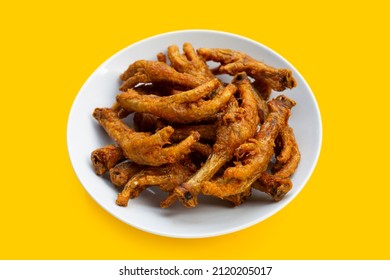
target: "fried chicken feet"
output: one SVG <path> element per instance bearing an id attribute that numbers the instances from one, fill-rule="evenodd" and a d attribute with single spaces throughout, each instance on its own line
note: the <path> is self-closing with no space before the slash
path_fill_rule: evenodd
<path id="1" fill-rule="evenodd" d="M 153 95 L 141 95 L 132 90 L 117 95 L 117 100 L 121 106 L 123 108 L 129 111 L 148 113 L 158 116 L 166 120 L 176 123 L 183 123 L 198 122 L 210 118 L 222 109 L 236 90 L 235 86 L 230 84 L 224 88 L 219 85 L 221 85 L 218 79 L 214 79 L 194 89 L 170 96 L 165 96 L 161 97 Z M 217 92 L 213 98 L 209 100 L 205 100 L 202 98 L 206 96 L 216 89 Z"/>
<path id="2" fill-rule="evenodd" d="M 235 77 L 233 82 L 237 85 L 242 102 L 240 107 L 235 97 L 232 97 L 229 102 L 224 115 L 217 123 L 217 128 L 216 141 L 213 147 L 213 152 L 203 166 L 198 170 L 196 174 L 192 177 L 180 187 L 175 189 L 175 193 L 183 204 L 188 207 L 195 207 L 197 204 L 197 197 L 201 190 L 201 183 L 211 179 L 222 166 L 233 158 L 236 149 L 249 138 L 253 137 L 259 124 L 259 120 L 256 100 L 249 79 L 245 73 L 241 73 Z"/>
<path id="3" fill-rule="evenodd" d="M 227 168 L 222 176 L 214 180 L 203 182 L 201 186 L 202 192 L 207 195 L 211 195 L 223 198 L 227 196 L 239 194 L 248 190 L 251 186 L 265 171 L 274 153 L 274 142 L 279 132 L 286 124 L 290 114 L 290 110 L 296 103 L 284 96 L 280 96 L 268 102 L 270 108 L 270 112 L 261 127 L 260 131 L 256 134 L 255 138 L 249 140 L 237 149 L 236 154 L 241 158 L 241 162 L 237 162 L 236 166 Z"/>
<path id="4" fill-rule="evenodd" d="M 214 74 L 224 74 L 235 75 L 238 73 L 243 71 L 256 80 L 262 81 L 271 87 L 274 91 L 282 91 L 288 88 L 292 88 L 296 86 L 296 82 L 292 75 L 292 71 L 285 69 L 276 69 L 261 62 L 256 60 L 244 53 L 227 49 L 214 48 L 201 48 L 197 50 L 199 55 L 201 55 L 204 59 L 222 63 L 217 69 L 214 69 Z"/>
<path id="5" fill-rule="evenodd" d="M 116 204 L 120 206 L 127 206 L 128 200 L 133 198 L 138 197 L 141 192 L 148 187 L 153 186 L 158 186 L 162 190 L 166 192 L 171 192 L 175 187 L 179 185 L 183 182 L 189 177 L 193 174 L 194 170 L 187 165 L 180 163 L 171 163 L 173 164 L 168 164 L 158 167 L 151 167 L 153 166 L 144 167 L 142 171 L 133 176 L 126 184 L 122 192 L 118 194 Z"/>
<path id="6" fill-rule="evenodd" d="M 282 199 L 293 186 L 290 178 L 295 171 L 300 159 L 300 152 L 292 129 L 287 122 L 295 102 L 282 95 L 269 101 L 270 93 L 296 87 L 296 82 L 289 69 L 276 69 L 241 52 L 218 48 L 201 48 L 196 51 L 188 41 L 182 45 L 182 52 L 177 45 L 170 45 L 165 53 L 159 52 L 156 60 L 138 60 L 130 64 L 120 76 L 122 83 L 115 102 L 111 108 L 96 108 L 92 115 L 117 145 L 108 145 L 92 152 L 91 161 L 96 174 L 100 175 L 109 171 L 111 181 L 119 193 L 115 203 L 120 206 L 127 206 L 129 199 L 139 196 L 142 191 L 151 186 L 156 186 L 169 195 L 159 204 L 163 209 L 178 200 L 186 207 L 196 207 L 199 194 L 210 195 L 227 201 L 236 206 L 244 202 L 252 193 L 253 189 L 266 193 L 276 201 Z M 135 116 L 129 120 L 134 126 L 134 130 L 121 120 L 131 114 Z M 232 81 L 219 80 L 216 75 L 229 74 Z M 209 68 L 208 61 L 218 62 L 218 67 L 214 69 Z"/>
<path id="7" fill-rule="evenodd" d="M 276 157 L 276 161 L 272 169 L 274 175 L 283 178 L 287 178 L 291 176 L 295 171 L 297 167 L 300 160 L 300 154 L 298 146 L 292 128 L 288 126 L 285 126 L 281 134 L 282 148 L 280 154 Z"/>
<path id="8" fill-rule="evenodd" d="M 197 54 L 193 47 L 190 43 L 187 42 L 183 44 L 183 48 L 184 54 L 180 53 L 178 48 L 175 44 L 168 47 L 168 57 L 171 62 L 171 66 L 176 70 L 181 73 L 186 73 L 191 75 L 195 77 L 202 82 L 206 82 L 215 78 L 215 77 L 210 70 L 206 63 L 204 59 Z"/>
<path id="9" fill-rule="evenodd" d="M 130 65 L 128 68 L 120 77 L 123 82 L 120 88 L 121 91 L 125 91 L 135 86 L 140 83 L 151 83 L 160 85 L 169 86 L 174 88 L 187 89 L 191 89 L 196 87 L 202 84 L 202 81 L 198 81 L 196 77 L 186 73 L 179 73 L 172 67 L 163 62 L 158 61 L 138 60 Z"/>
<path id="10" fill-rule="evenodd" d="M 163 147 L 164 145 L 169 143 L 169 138 L 175 130 L 169 126 L 165 127 L 152 135 L 150 133 L 136 132 L 130 128 L 120 120 L 115 112 L 108 108 L 96 108 L 93 115 L 99 122 L 106 131 L 110 137 L 114 139 L 122 150 L 125 157 L 139 164 L 158 166 L 168 163 L 173 163 L 178 161 L 191 151 L 191 147 L 199 138 L 199 133 L 195 132 L 178 144 L 167 147 Z"/>

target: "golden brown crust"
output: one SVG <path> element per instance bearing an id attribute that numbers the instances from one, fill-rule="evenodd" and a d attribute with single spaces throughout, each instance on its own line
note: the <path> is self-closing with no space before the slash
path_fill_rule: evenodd
<path id="1" fill-rule="evenodd" d="M 173 134 L 174 130 L 172 127 L 168 126 L 151 135 L 150 133 L 136 132 L 130 128 L 120 120 L 115 112 L 108 108 L 96 108 L 93 115 L 103 127 L 111 138 L 113 138 L 121 148 L 125 157 L 139 164 L 157 166 L 169 163 L 173 163 L 178 161 L 191 152 L 191 146 L 199 139 L 199 135 L 196 131 L 178 144 L 168 147 L 162 147 L 169 143 L 169 137 Z"/>
<path id="2" fill-rule="evenodd" d="M 124 159 L 124 157 L 121 149 L 120 148 L 113 145 L 107 145 L 107 146 L 94 150 L 91 154 L 91 160 L 94 170 L 96 174 L 101 175 L 103 174 L 111 168 L 115 166 L 118 162 Z"/>
<path id="3" fill-rule="evenodd" d="M 197 80 L 196 77 L 186 73 L 179 73 L 172 67 L 163 62 L 158 61 L 138 60 L 130 65 L 128 68 L 120 77 L 123 82 L 120 88 L 121 91 L 125 91 L 135 86 L 140 83 L 150 83 L 179 88 L 189 89 L 194 88 L 202 84 L 202 82 Z"/>
<path id="4" fill-rule="evenodd" d="M 292 128 L 290 126 L 286 125 L 281 129 L 277 138 L 275 142 L 275 147 L 276 161 L 280 163 L 285 163 L 290 159 L 293 148 L 295 141 L 295 139 Z"/>
<path id="5" fill-rule="evenodd" d="M 235 78 L 234 83 L 238 86 L 241 102 L 241 107 L 238 103 L 235 97 L 231 97 L 224 114 L 217 123 L 217 128 L 216 141 L 213 147 L 213 152 L 206 162 L 192 178 L 174 191 L 183 204 L 188 207 L 195 207 L 197 204 L 197 197 L 201 190 L 201 183 L 211 179 L 222 166 L 233 158 L 235 149 L 237 148 L 249 138 L 253 137 L 259 124 L 259 120 L 256 101 L 254 97 L 254 93 L 250 88 L 250 83 L 248 78 L 245 73 L 241 73 Z"/>
<path id="6" fill-rule="evenodd" d="M 272 170 L 276 176 L 283 178 L 287 178 L 292 176 L 296 169 L 299 163 L 301 155 L 300 154 L 299 148 L 297 143 L 292 129 L 288 127 L 289 135 L 289 140 L 288 144 L 291 150 L 289 156 L 289 157 L 285 162 L 281 161 L 280 161 L 278 157 L 277 160 L 275 164 L 272 168 Z"/>
<path id="7" fill-rule="evenodd" d="M 203 182 L 201 186 L 202 192 L 207 195 L 211 195 L 223 198 L 224 196 L 235 195 L 246 191 L 261 175 L 266 169 L 273 155 L 273 148 L 275 139 L 281 128 L 285 125 L 290 114 L 290 108 L 296 104 L 285 96 L 280 96 L 268 102 L 270 108 L 270 112 L 265 121 L 262 125 L 260 131 L 256 134 L 255 138 L 240 146 L 237 150 L 238 154 L 241 158 L 241 162 L 235 162 L 236 166 L 227 168 L 222 176 L 214 180 Z"/>
<path id="8" fill-rule="evenodd" d="M 221 63 L 221 64 L 218 68 L 214 70 L 214 74 L 224 74 L 235 75 L 238 73 L 243 71 L 256 80 L 262 81 L 275 91 L 282 91 L 288 88 L 292 88 L 296 86 L 296 81 L 292 76 L 292 72 L 287 69 L 276 69 L 272 67 L 254 59 L 246 54 L 228 49 L 212 48 L 201 48 L 197 50 L 199 55 L 200 55 L 206 60 L 210 60 Z"/>
<path id="9" fill-rule="evenodd" d="M 124 109 L 137 112 L 150 113 L 172 122 L 177 123 L 186 123 L 197 122 L 208 119 L 217 113 L 223 108 L 234 93 L 236 89 L 235 86 L 230 84 L 223 89 L 217 90 L 217 94 L 211 100 L 203 100 L 202 98 L 209 94 L 218 87 L 220 87 L 220 83 L 216 78 L 192 90 L 187 91 L 170 96 L 159 97 L 154 95 L 140 95 L 136 92 L 131 90 L 118 95 L 117 100 Z"/>
<path id="10" fill-rule="evenodd" d="M 183 44 L 184 54 L 181 54 L 178 47 L 176 45 L 172 45 L 168 47 L 168 57 L 171 62 L 171 66 L 176 70 L 181 73 L 186 73 L 191 75 L 195 77 L 202 82 L 206 82 L 215 78 L 215 77 L 210 70 L 207 65 L 203 58 L 198 55 L 190 43 L 187 42 Z"/>
<path id="11" fill-rule="evenodd" d="M 253 85 L 253 83 L 251 84 L 248 82 L 244 84 L 241 86 L 248 88 L 248 90 L 254 91 L 253 92 L 253 96 L 255 97 L 259 116 L 260 120 L 261 125 L 265 120 L 269 112 L 268 106 L 266 100 L 267 102 L 268 96 L 266 99 L 263 94 L 256 89 Z"/>
<path id="12" fill-rule="evenodd" d="M 158 86 L 151 84 L 142 84 L 132 89 L 141 95 L 152 95 L 163 96 L 175 94 L 179 92 L 181 92 L 180 91 L 172 89 L 172 88 L 162 86 Z M 123 119 L 132 113 L 134 111 L 123 109 L 117 100 L 111 107 L 113 111 L 117 112 L 119 118 Z"/>
<path id="13" fill-rule="evenodd" d="M 164 208 L 168 207 L 178 199 L 187 207 L 197 206 L 197 198 L 199 194 L 211 195 L 229 202 L 234 206 L 242 204 L 252 194 L 252 188 L 267 193 L 276 201 L 281 200 L 292 187 L 290 177 L 295 171 L 300 159 L 300 153 L 292 130 L 287 123 L 291 108 L 296 103 L 284 96 L 280 96 L 268 102 L 271 92 L 295 87 L 296 83 L 290 70 L 274 68 L 254 59 L 246 54 L 234 50 L 201 48 L 196 51 L 191 44 L 185 42 L 182 53 L 176 45 L 169 46 L 167 52 L 157 54 L 157 61 L 139 60 L 132 63 L 120 77 L 123 82 L 120 88 L 123 92 L 117 95 L 117 102 L 110 108 L 96 108 L 93 115 L 108 134 L 119 146 L 104 147 L 93 152 L 91 156 L 96 174 L 101 174 L 109 170 L 112 183 L 116 186 L 123 188 L 117 199 L 116 203 L 121 206 L 126 206 L 131 198 L 139 196 L 142 191 L 150 186 L 157 186 L 169 195 L 159 205 Z M 134 130 L 127 126 L 121 119 L 133 113 Z M 227 74 L 234 77 L 230 83 L 223 83 L 214 75 Z M 209 69 L 208 60 L 221 63 L 216 69 Z M 273 174 L 265 173 L 266 167 L 270 167 Z M 204 143 L 197 142 L 201 139 Z"/>
<path id="14" fill-rule="evenodd" d="M 138 197 L 142 191 L 148 187 L 153 186 L 157 186 L 163 191 L 167 192 L 171 192 L 175 187 L 179 185 L 187 179 L 194 171 L 185 165 L 178 163 L 174 163 L 158 167 L 154 167 L 150 166 L 146 167 L 140 172 L 132 177 L 126 184 L 124 188 L 120 194 L 119 192 L 116 202 L 117 205 L 122 206 L 127 206 L 129 198 L 133 198 Z"/>
<path id="15" fill-rule="evenodd" d="M 110 179 L 113 184 L 118 187 L 123 187 L 129 180 L 132 177 L 139 172 L 142 168 L 142 166 L 130 161 L 126 161 L 118 164 L 114 167 L 109 170 L 110 175 Z"/>

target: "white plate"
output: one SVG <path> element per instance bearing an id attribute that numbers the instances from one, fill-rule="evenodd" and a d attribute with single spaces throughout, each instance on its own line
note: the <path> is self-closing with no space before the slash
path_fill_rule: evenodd
<path id="1" fill-rule="evenodd" d="M 67 131 L 67 141 L 70 158 L 74 169 L 81 183 L 94 200 L 115 217 L 136 228 L 158 235 L 181 238 L 200 238 L 221 235 L 240 230 L 260 222 L 274 214 L 288 204 L 302 189 L 308 180 L 316 164 L 320 151 L 322 136 L 322 130 L 320 114 L 314 95 L 304 79 L 292 65 L 279 55 L 270 49 L 252 40 L 237 35 L 221 32 L 205 30 L 187 30 L 167 33 L 149 38 L 133 44 L 114 55 L 101 65 L 89 78 L 83 86 L 77 96 L 70 112 Z M 292 178 L 293 188 L 282 201 L 276 203 L 260 192 L 254 191 L 249 200 L 239 207 L 231 208 L 224 202 L 212 197 L 200 197 L 198 206 L 192 209 L 188 209 L 177 203 L 166 209 L 161 209 L 158 204 L 167 195 L 154 188 L 143 192 L 140 197 L 129 201 L 128 207 L 120 207 L 115 204 L 117 192 L 108 179 L 96 176 L 90 162 L 90 153 L 95 149 L 112 142 L 91 115 L 95 107 L 110 107 L 114 101 L 120 84 L 119 75 L 127 68 L 129 64 L 139 59 L 146 59 L 155 60 L 155 55 L 160 52 L 165 52 L 169 45 L 175 44 L 181 47 L 184 42 L 191 42 L 195 48 L 203 47 L 228 48 L 244 52 L 251 56 L 272 66 L 291 69 L 298 85 L 294 90 L 287 90 L 282 93 L 297 101 L 297 105 L 293 108 L 292 115 L 289 121 L 295 132 L 301 153 L 301 160 L 298 168 Z"/>

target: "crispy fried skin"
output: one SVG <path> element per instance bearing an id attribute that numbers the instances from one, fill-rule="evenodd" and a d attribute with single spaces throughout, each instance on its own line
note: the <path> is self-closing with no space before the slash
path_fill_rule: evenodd
<path id="1" fill-rule="evenodd" d="M 224 176 L 231 178 L 244 179 L 255 173 L 261 173 L 265 170 L 259 170 L 259 166 L 267 165 L 264 167 L 266 168 L 273 154 L 274 141 L 279 132 L 286 124 L 291 113 L 290 109 L 295 105 L 295 102 L 285 96 L 281 95 L 276 98 L 268 102 L 270 110 L 266 120 L 257 134 L 254 139 L 250 139 L 236 150 L 236 155 L 241 158 L 241 162 L 237 162 L 237 166 L 226 169 Z"/>
<path id="2" fill-rule="evenodd" d="M 194 170 L 188 167 L 187 165 L 179 163 L 171 163 L 173 164 L 168 164 L 158 167 L 147 166 L 141 171 L 137 174 L 132 177 L 126 184 L 124 188 L 120 194 L 119 192 L 116 202 L 117 205 L 122 206 L 127 206 L 129 198 L 134 198 L 140 195 L 143 190 L 150 186 L 158 186 L 162 190 L 166 192 L 171 192 L 175 187 L 179 185 L 183 182 L 189 177 L 193 174 Z"/>
<path id="3" fill-rule="evenodd" d="M 268 114 L 268 106 L 266 101 L 265 100 L 258 92 L 253 86 L 244 71 L 241 75 L 243 77 L 241 82 L 237 85 L 239 91 L 250 91 L 256 102 L 259 118 L 260 116 L 260 123 L 263 123 L 265 119 Z"/>
<path id="4" fill-rule="evenodd" d="M 196 207 L 198 194 L 211 195 L 230 202 L 235 206 L 242 204 L 251 194 L 253 188 L 266 193 L 276 201 L 281 200 L 292 187 L 290 177 L 295 171 L 300 159 L 300 152 L 292 129 L 287 124 L 291 109 L 296 103 L 284 96 L 280 96 L 268 102 L 272 90 L 279 91 L 295 87 L 296 83 L 290 70 L 273 68 L 245 54 L 234 50 L 201 48 L 196 51 L 191 44 L 186 42 L 183 46 L 183 54 L 176 45 L 169 46 L 167 52 L 157 54 L 157 61 L 139 60 L 132 63 L 120 77 L 123 82 L 120 88 L 122 93 L 117 95 L 117 102 L 110 108 L 96 108 L 93 115 L 110 136 L 120 146 L 109 145 L 92 152 L 91 159 L 95 172 L 100 175 L 109 170 L 112 183 L 118 187 L 124 187 L 116 202 L 119 206 L 126 206 L 129 199 L 137 197 L 147 187 L 156 185 L 162 190 L 169 193 L 168 197 L 161 202 L 160 206 L 166 208 L 179 198 L 186 207 Z M 120 120 L 133 112 L 135 131 Z M 221 74 L 235 76 L 231 83 L 226 85 L 214 76 Z M 210 60 L 221 64 L 215 69 L 210 70 L 206 62 Z M 199 138 L 209 143 L 214 142 L 213 146 L 198 142 Z M 226 168 L 227 162 L 234 163 L 235 166 Z M 271 162 L 271 174 L 265 171 Z M 241 98 L 233 96 L 237 90 Z M 275 164 L 270 160 L 275 153 Z M 233 155 L 237 157 L 236 161 L 232 162 Z M 256 133 L 260 123 L 260 130 Z"/>
<path id="5" fill-rule="evenodd" d="M 258 180 L 253 183 L 252 186 L 253 188 L 261 191 L 264 192 L 269 195 L 275 200 L 273 201 L 279 201 L 290 191 L 292 187 L 292 183 L 290 179 L 288 178 L 283 178 L 273 175 L 272 175 L 265 172 L 263 173 L 262 173 Z"/>
<path id="6" fill-rule="evenodd" d="M 248 199 L 251 195 L 251 188 L 248 189 L 241 193 L 224 197 L 221 199 L 228 201 L 234 206 L 238 206 L 240 205 Z M 167 208 L 173 204 L 177 199 L 176 193 L 172 192 L 171 192 L 168 197 L 161 202 L 160 205 L 161 208 Z"/>
<path id="7" fill-rule="evenodd" d="M 109 170 L 110 175 L 110 179 L 113 184 L 118 187 L 123 187 L 130 179 L 132 177 L 136 174 L 141 171 L 142 167 L 142 166 L 130 161 L 125 161 L 118 164 L 114 167 Z"/>
<path id="8" fill-rule="evenodd" d="M 162 104 L 181 103 L 194 102 L 199 100 L 199 99 L 203 98 L 215 90 L 220 86 L 220 82 L 218 79 L 214 78 L 208 82 L 201 85 L 193 89 L 186 91 L 167 96 L 159 96 L 155 94 L 146 95 L 143 97 L 152 97 L 152 101 L 157 101 L 154 99 L 160 100 L 164 103 Z M 133 92 L 135 90 L 129 90 L 129 92 Z"/>
<path id="9" fill-rule="evenodd" d="M 142 84 L 138 86 L 133 88 L 138 94 L 145 95 L 154 95 L 161 96 L 172 95 L 180 92 L 180 91 L 167 87 L 162 86 L 158 86 L 151 84 Z M 133 111 L 127 110 L 121 107 L 121 105 L 117 102 L 115 102 L 110 108 L 116 112 L 117 112 L 119 118 L 123 119 L 132 113 L 133 113 Z"/>
<path id="10" fill-rule="evenodd" d="M 227 49 L 214 48 L 201 48 L 197 50 L 199 54 L 207 60 L 211 60 L 222 64 L 214 71 L 214 74 L 224 74 L 235 75 L 238 73 L 243 71 L 253 78 L 264 82 L 274 90 L 278 91 L 282 91 L 288 88 L 292 88 L 296 86 L 296 81 L 292 76 L 292 72 L 287 69 L 276 69 L 261 62 L 256 60 L 244 53 Z"/>
<path id="11" fill-rule="evenodd" d="M 208 119 L 220 111 L 226 104 L 237 88 L 231 84 L 222 89 L 218 80 L 214 79 L 192 90 L 187 91 L 170 96 L 159 97 L 152 95 L 143 96 L 134 91 L 130 90 L 121 94 L 117 95 L 117 100 L 123 108 L 137 112 L 150 113 L 172 122 L 177 123 L 184 123 L 197 122 Z M 217 94 L 211 100 L 203 100 L 202 98 L 211 92 L 217 89 Z"/>
<path id="12" fill-rule="evenodd" d="M 202 192 L 207 195 L 213 195 L 222 198 L 226 196 L 238 194 L 246 191 L 261 175 L 266 169 L 273 155 L 274 141 L 280 130 L 286 124 L 290 114 L 290 110 L 296 103 L 284 96 L 280 96 L 268 102 L 270 108 L 270 112 L 266 120 L 262 125 L 260 131 L 256 134 L 255 138 L 250 140 L 242 145 L 237 150 L 238 154 L 241 158 L 241 162 L 236 162 L 236 166 L 227 168 L 222 176 L 212 181 L 203 182 L 201 186 Z"/>
<path id="13" fill-rule="evenodd" d="M 264 96 L 259 90 L 254 87 L 253 83 L 251 84 L 245 84 L 246 88 L 247 87 L 254 92 L 254 94 L 256 101 L 261 124 L 264 122 L 269 112 L 269 111 L 267 103 L 268 96 L 266 99 Z"/>
<path id="14" fill-rule="evenodd" d="M 125 91 L 135 86 L 140 83 L 150 83 L 173 87 L 176 88 L 191 89 L 196 87 L 203 83 L 202 81 L 198 81 L 196 77 L 186 73 L 179 73 L 172 67 L 163 62 L 158 61 L 138 60 L 131 64 L 128 68 L 120 77 L 123 82 L 120 88 L 121 91 Z"/>
<path id="15" fill-rule="evenodd" d="M 101 148 L 99 148 L 95 150 L 91 153 L 91 160 L 94 170 L 97 175 L 101 175 L 112 168 L 113 167 L 120 161 L 124 159 L 124 157 L 121 148 L 117 147 L 113 145 L 108 145 Z"/>
<path id="16" fill-rule="evenodd" d="M 168 147 L 163 147 L 164 145 L 169 143 L 169 137 L 173 134 L 174 130 L 172 127 L 168 126 L 151 135 L 150 133 L 136 132 L 130 128 L 120 120 L 115 112 L 108 108 L 96 108 L 93 115 L 99 122 L 111 138 L 115 140 L 121 148 L 126 158 L 131 160 L 139 164 L 158 166 L 168 163 L 173 163 L 178 161 L 183 158 L 186 154 L 190 153 L 192 144 L 196 142 L 199 138 L 199 133 L 195 132 L 189 136 L 184 140 L 176 145 Z"/>
<path id="17" fill-rule="evenodd" d="M 173 133 L 171 137 L 172 141 L 181 141 L 181 140 L 186 138 L 192 131 L 196 131 L 199 132 L 201 141 L 202 140 L 209 141 L 215 141 L 216 137 L 216 132 L 217 126 L 214 124 L 202 124 L 198 125 L 188 125 L 174 126 L 175 132 Z"/>
<path id="18" fill-rule="evenodd" d="M 171 66 L 176 70 L 181 73 L 187 73 L 195 77 L 203 83 L 208 81 L 214 79 L 215 77 L 210 70 L 203 58 L 198 55 L 190 43 L 186 42 L 183 45 L 184 54 L 181 54 L 178 47 L 176 45 L 172 45 L 168 47 L 168 57 L 171 62 Z"/>
<path id="19" fill-rule="evenodd" d="M 236 149 L 249 138 L 253 137 L 259 124 L 259 120 L 256 101 L 254 97 L 254 93 L 251 89 L 249 80 L 245 73 L 241 73 L 235 77 L 234 82 L 239 89 L 240 97 L 242 101 L 240 107 L 234 95 L 230 100 L 224 114 L 217 124 L 217 128 L 216 141 L 213 147 L 212 153 L 204 165 L 198 170 L 196 174 L 178 188 L 175 189 L 175 193 L 183 204 L 188 207 L 195 207 L 197 204 L 197 197 L 201 190 L 201 183 L 211 179 L 222 166 L 233 158 Z"/>
<path id="20" fill-rule="evenodd" d="M 290 127 L 287 127 L 287 132 L 289 136 L 289 140 L 290 141 L 285 144 L 292 148 L 291 149 L 289 156 L 289 158 L 284 162 L 279 159 L 279 157 L 275 158 L 277 159 L 275 164 L 272 168 L 274 175 L 283 178 L 287 178 L 291 176 L 295 171 L 299 163 L 300 159 L 300 152 L 293 131 Z M 282 155 L 283 149 L 280 155 Z"/>
<path id="21" fill-rule="evenodd" d="M 291 127 L 287 125 L 281 129 L 281 130 L 275 142 L 275 153 L 277 162 L 281 163 L 285 163 L 290 159 L 293 148 L 295 141 L 295 139 L 293 131 Z"/>

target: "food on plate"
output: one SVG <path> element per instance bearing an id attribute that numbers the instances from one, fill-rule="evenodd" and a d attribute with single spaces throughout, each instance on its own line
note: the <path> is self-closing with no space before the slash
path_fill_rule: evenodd
<path id="1" fill-rule="evenodd" d="M 177 72 L 174 68 L 163 62 L 158 61 L 138 60 L 129 66 L 129 67 L 120 77 L 123 82 L 120 88 L 121 91 L 125 91 L 135 86 L 140 83 L 150 83 L 167 86 L 171 86 L 175 88 L 188 89 L 194 88 L 202 84 L 202 82 L 197 80 L 197 78 L 189 74 L 185 73 L 181 73 Z"/>
<path id="2" fill-rule="evenodd" d="M 285 142 L 283 147 L 290 147 L 282 150 L 279 156 L 277 156 L 276 161 L 272 168 L 272 170 L 276 176 L 283 178 L 287 178 L 291 176 L 295 171 L 299 163 L 300 159 L 300 154 L 298 146 L 292 128 L 286 125 L 285 131 L 289 136 L 288 142 Z M 282 158 L 284 150 L 289 150 L 289 155 Z"/>
<path id="3" fill-rule="evenodd" d="M 146 166 L 138 173 L 133 176 L 126 184 L 123 189 L 121 193 L 119 193 L 116 202 L 117 205 L 122 206 L 127 206 L 129 199 L 138 197 L 142 191 L 148 187 L 154 186 L 158 186 L 161 190 L 169 193 L 172 192 L 175 187 L 185 181 L 195 171 L 191 165 L 185 164 L 185 160 L 184 163 L 180 162 L 169 164 L 164 165 L 159 167 L 150 166 Z"/>
<path id="4" fill-rule="evenodd" d="M 236 149 L 236 154 L 242 160 L 235 163 L 235 167 L 230 167 L 225 170 L 223 175 L 215 179 L 209 181 L 203 182 L 201 187 L 203 194 L 216 196 L 223 199 L 226 195 L 235 195 L 244 192 L 265 172 L 274 153 L 274 143 L 279 132 L 287 122 L 290 115 L 290 110 L 296 103 L 285 96 L 279 96 L 269 101 L 270 112 L 261 127 L 259 131 L 254 138 L 250 139 Z"/>
<path id="5" fill-rule="evenodd" d="M 281 200 L 293 187 L 291 179 L 300 161 L 300 153 L 293 130 L 288 121 L 295 102 L 283 94 L 271 99 L 273 92 L 294 88 L 297 84 L 289 69 L 276 69 L 241 52 L 217 48 L 195 48 L 189 43 L 184 43 L 182 53 L 177 45 L 168 46 L 167 51 L 158 53 L 155 60 L 139 60 L 132 62 L 120 76 L 122 83 L 111 108 L 95 108 L 93 116 L 116 143 L 94 150 L 90 157 L 96 174 L 101 175 L 109 170 L 110 180 L 119 192 L 116 201 L 118 206 L 128 206 L 129 200 L 140 196 L 145 189 L 155 186 L 168 194 L 159 206 L 165 209 L 177 201 L 190 208 L 197 206 L 199 195 L 213 196 L 237 206 L 249 199 L 253 191 L 261 191 L 276 201 Z M 207 62 L 211 61 L 221 64 L 216 68 L 212 69 Z"/>
<path id="6" fill-rule="evenodd" d="M 153 114 L 171 122 L 178 123 L 188 123 L 198 121 L 206 120 L 218 113 L 226 104 L 237 88 L 232 83 L 223 88 L 218 79 L 213 79 L 191 90 L 186 91 L 169 96 L 143 95 L 138 94 L 136 91 L 130 89 L 127 91 L 117 95 L 117 100 L 121 107 L 129 111 L 133 111 Z M 204 97 L 213 93 L 214 89 L 216 91 L 215 96 L 209 100 L 205 100 Z"/>
<path id="7" fill-rule="evenodd" d="M 165 87 L 161 85 L 157 86 L 152 84 L 141 84 L 138 86 L 133 88 L 132 90 L 136 91 L 139 95 L 154 95 L 161 96 L 172 95 L 176 93 L 179 93 L 180 91 L 169 87 Z M 134 113 L 135 112 L 131 110 L 127 110 L 121 107 L 121 105 L 117 102 L 115 102 L 110 108 L 116 112 L 117 112 L 119 118 L 121 118 L 121 119 L 126 117 L 132 113 Z"/>
<path id="8" fill-rule="evenodd" d="M 111 183 L 112 182 L 115 186 L 120 187 L 124 187 L 124 186 L 130 179 L 131 178 L 139 172 L 141 171 L 142 167 L 141 165 L 134 163 L 136 162 L 127 161 L 123 161 L 118 164 L 110 169 L 109 171 Z"/>
<path id="9" fill-rule="evenodd" d="M 278 137 L 275 140 L 275 153 L 276 161 L 280 163 L 285 163 L 291 156 L 292 149 L 294 142 L 295 137 L 294 136 L 292 129 L 287 125 L 280 130 Z"/>
<path id="10" fill-rule="evenodd" d="M 216 140 L 213 146 L 213 152 L 202 167 L 197 172 L 197 173 L 179 187 L 175 188 L 175 193 L 185 206 L 194 208 L 197 204 L 197 197 L 201 190 L 201 183 L 211 179 L 224 165 L 232 159 L 237 148 L 248 139 L 254 136 L 259 122 L 256 99 L 253 94 L 249 80 L 245 73 L 241 73 L 234 78 L 233 82 L 239 89 L 240 106 L 235 96 L 231 98 L 225 109 L 225 112 L 217 122 Z"/>
<path id="11" fill-rule="evenodd" d="M 264 122 L 269 112 L 267 102 L 265 101 L 269 98 L 264 98 L 260 91 L 255 88 L 252 82 L 251 85 L 247 79 L 247 81 L 243 83 L 238 87 L 251 91 L 256 101 L 257 109 L 259 116 L 261 125 Z"/>
<path id="12" fill-rule="evenodd" d="M 181 54 L 178 47 L 176 45 L 172 45 L 168 47 L 168 56 L 172 67 L 176 70 L 181 73 L 186 73 L 191 75 L 197 78 L 197 80 L 203 83 L 215 78 L 211 71 L 207 65 L 204 59 L 198 55 L 193 47 L 190 43 L 184 43 L 183 48 L 184 54 Z"/>

